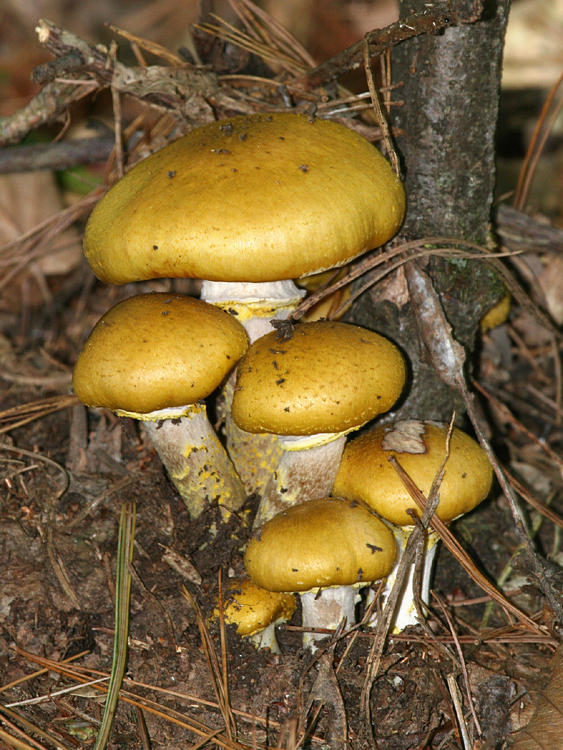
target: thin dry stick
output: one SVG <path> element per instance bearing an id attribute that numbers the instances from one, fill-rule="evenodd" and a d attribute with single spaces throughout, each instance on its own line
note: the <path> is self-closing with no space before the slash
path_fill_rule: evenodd
<path id="1" fill-rule="evenodd" d="M 227 731 L 227 735 L 231 738 L 231 726 L 236 732 L 236 723 L 230 704 L 228 671 L 227 644 L 224 611 L 222 572 L 220 567 L 219 572 L 219 611 L 220 633 L 221 661 L 221 671 L 223 691 L 225 699 L 225 705 L 229 708 L 230 714 L 230 721 L 226 723 Z"/>
<path id="2" fill-rule="evenodd" d="M 36 678 L 50 671 L 48 670 L 50 669 L 44 668 L 24 676 L 4 685 L 0 686 L 0 693 L 4 692 L 22 683 Z M 86 650 L 67 658 L 60 663 L 66 664 L 70 663 L 90 653 L 90 651 Z"/>
<path id="3" fill-rule="evenodd" d="M 4 717 L 2 722 L 14 732 L 22 736 L 28 742 L 32 743 L 31 745 L 26 743 L 1 729 L 0 730 L 0 739 L 4 738 L 8 747 L 15 748 L 18 750 L 48 750 L 45 746 L 32 738 L 28 735 L 16 725 Z"/>
<path id="4" fill-rule="evenodd" d="M 501 607 L 511 613 L 524 625 L 534 632 L 541 633 L 541 629 L 533 620 L 505 598 L 476 567 L 471 558 L 459 543 L 441 519 L 433 512 L 430 518 L 430 526 L 439 535 L 442 542 L 476 583 L 490 596 L 498 602 Z M 429 500 L 427 501 L 416 485 L 396 460 L 393 455 L 388 459 L 396 469 L 404 485 L 419 508 L 424 512 L 428 506 Z"/>
<path id="5" fill-rule="evenodd" d="M 122 690 L 119 698 L 124 702 L 134 707 L 138 706 L 153 715 L 162 718 L 198 735 L 207 739 L 213 737 L 215 743 L 226 750 L 248 750 L 248 748 L 237 742 L 230 740 L 219 732 L 211 729 L 193 717 L 188 718 L 183 714 L 169 707 L 160 705 L 151 699 Z M 21 654 L 31 661 L 45 666 L 50 670 L 57 672 L 82 683 L 91 681 L 74 669 L 67 668 L 58 663 L 16 647 L 16 652 Z M 103 685 L 95 684 L 91 688 L 105 694 L 107 690 Z M 91 673 L 104 674 L 95 670 L 87 670 Z M 257 745 L 255 750 L 259 750 L 263 746 Z M 152 686 L 147 686 L 153 690 Z"/>
<path id="6" fill-rule="evenodd" d="M 400 178 L 400 170 L 398 157 L 393 145 L 391 137 L 390 130 L 382 110 L 377 89 L 375 85 L 373 74 L 370 63 L 369 43 L 365 39 L 364 52 L 364 68 L 369 91 L 377 122 L 381 130 L 386 152 L 396 176 Z"/>
<path id="7" fill-rule="evenodd" d="M 210 635 L 205 625 L 205 621 L 201 612 L 198 604 L 187 588 L 183 585 L 181 592 L 184 597 L 191 605 L 196 615 L 196 619 L 201 636 L 202 644 L 211 674 L 214 688 L 225 726 L 225 730 L 227 738 L 234 741 L 237 732 L 236 721 L 231 707 L 229 702 L 228 691 L 225 690 L 224 683 L 224 676 L 219 664 Z"/>
<path id="8" fill-rule="evenodd" d="M 439 378 L 448 386 L 459 391 L 479 442 L 484 450 L 508 502 L 516 532 L 526 552 L 531 569 L 558 620 L 563 623 L 563 604 L 559 594 L 554 591 L 550 580 L 546 573 L 544 564 L 539 558 L 527 531 L 525 522 L 513 491 L 502 470 L 482 427 L 477 409 L 474 404 L 474 395 L 469 392 L 464 373 L 465 350 L 454 338 L 437 293 L 429 276 L 414 261 L 404 266 L 411 303 L 419 319 L 421 334 L 433 365 Z M 469 557 L 439 519 L 435 518 L 432 522 L 433 528 L 440 528 L 447 537 L 447 543 L 457 550 L 460 562 L 464 561 L 470 575 L 498 601 L 504 600 L 503 606 L 525 622 L 532 623 L 530 619 L 505 599 L 476 569 Z"/>
<path id="9" fill-rule="evenodd" d="M 73 665 L 72 669 L 65 669 L 61 667 L 71 661 L 71 659 L 58 662 L 27 652 L 19 647 L 15 647 L 15 652 L 30 661 L 37 663 L 46 664 L 45 668 L 23 678 L 15 683 L 29 679 L 38 673 L 52 672 L 63 675 L 83 684 L 95 675 L 107 680 L 109 675 L 103 671 L 77 665 Z M 217 702 L 205 699 L 196 695 L 179 692 L 131 679 L 126 677 L 123 682 L 137 688 L 145 689 L 171 697 L 175 697 L 185 701 L 197 703 L 215 710 L 220 710 Z M 269 718 L 262 718 L 241 710 L 233 709 L 238 717 L 254 724 L 268 725 L 277 729 L 281 727 L 281 723 Z M 130 692 L 126 693 L 134 698 L 143 699 L 138 695 Z M 84 652 L 72 658 L 78 658 L 90 652 Z"/>
<path id="10" fill-rule="evenodd" d="M 114 86 L 111 86 L 111 93 L 114 117 L 115 147 L 115 157 L 117 176 L 118 180 L 122 178 L 124 174 L 124 161 L 123 148 L 122 125 L 122 115 L 120 94 Z"/>
<path id="11" fill-rule="evenodd" d="M 333 293 L 378 266 L 386 264 L 384 269 L 377 274 L 371 276 L 353 292 L 351 296 L 334 312 L 334 316 L 338 316 L 358 297 L 393 270 L 401 266 L 407 261 L 432 255 L 443 255 L 448 257 L 471 258 L 481 260 L 491 265 L 518 302 L 544 327 L 559 339 L 563 338 L 563 334 L 556 330 L 552 322 L 531 300 L 529 296 L 508 269 L 502 263 L 500 259 L 518 254 L 513 251 L 493 254 L 481 246 L 471 242 L 454 238 L 438 237 L 428 237 L 403 243 L 370 254 L 357 263 L 348 273 L 329 287 L 321 289 L 306 297 L 288 318 L 289 322 L 296 322 L 312 307 L 326 296 Z M 396 257 L 400 258 L 391 263 Z"/>
<path id="12" fill-rule="evenodd" d="M 32 421 L 43 417 L 60 410 L 74 406 L 79 403 L 77 397 L 73 395 L 62 395 L 23 404 L 0 412 L 0 423 L 5 422 L 8 423 L 0 427 L 0 434 L 6 433 Z"/>
<path id="13" fill-rule="evenodd" d="M 455 23 L 475 20 L 479 17 L 482 7 L 481 0 L 477 0 L 473 5 L 473 12 L 470 18 L 458 19 L 448 5 L 430 6 L 420 13 L 414 13 L 384 28 L 371 31 L 365 37 L 370 47 L 370 55 L 376 56 L 395 45 L 407 39 L 423 34 L 436 32 Z M 321 86 L 339 77 L 344 73 L 358 69 L 362 65 L 364 38 L 313 69 L 309 70 L 296 80 L 288 83 L 288 87 L 294 83 L 300 87 L 310 89 Z"/>
<path id="14" fill-rule="evenodd" d="M 462 739 L 464 750 L 471 750 L 472 746 L 470 742 L 460 699 L 459 690 L 454 674 L 449 674 L 446 679 L 454 707 L 458 724 Z"/>
<path id="15" fill-rule="evenodd" d="M 456 633 L 450 616 L 446 608 L 440 598 L 436 595 L 433 595 L 440 608 L 445 618 L 451 633 L 460 664 L 466 691 L 467 699 L 475 726 L 479 736 L 483 733 L 475 711 L 465 659 Z"/>
<path id="16" fill-rule="evenodd" d="M 15 723 L 17 723 L 18 727 L 25 729 L 28 733 L 36 736 L 49 742 L 49 748 L 51 744 L 55 745 L 56 750 L 66 750 L 66 746 L 61 743 L 60 736 L 53 737 L 51 733 L 49 733 L 36 724 L 30 721 L 18 712 L 9 708 L 1 707 L 0 710 L 0 714 L 3 720 L 7 717 Z"/>
<path id="17" fill-rule="evenodd" d="M 371 691 L 378 672 L 385 643 L 389 632 L 396 607 L 402 592 L 403 585 L 409 569 L 415 559 L 421 560 L 426 530 L 430 518 L 438 506 L 439 500 L 439 490 L 445 469 L 445 465 L 449 454 L 449 438 L 453 425 L 453 417 L 448 434 L 445 455 L 435 476 L 430 490 L 427 508 L 423 510 L 420 524 L 416 525 L 409 536 L 397 568 L 396 580 L 384 606 L 381 621 L 378 625 L 367 662 L 368 666 L 361 695 L 361 709 L 364 714 L 367 728 L 370 732 L 372 725 L 370 699 Z"/>
<path id="18" fill-rule="evenodd" d="M 533 175 L 546 140 L 547 136 L 555 122 L 558 114 L 563 104 L 562 98 L 553 111 L 545 128 L 544 127 L 553 101 L 563 81 L 563 72 L 550 90 L 537 121 L 522 166 L 516 187 L 513 205 L 517 210 L 522 210 L 525 205 Z M 543 137 L 540 137 L 543 129 Z"/>
<path id="19" fill-rule="evenodd" d="M 186 64 L 182 57 L 164 47 L 156 42 L 142 38 L 128 31 L 123 29 L 112 23 L 108 23 L 107 26 L 111 31 L 129 41 L 132 45 L 136 45 L 142 49 L 157 57 L 159 57 L 172 66 L 182 66 Z"/>

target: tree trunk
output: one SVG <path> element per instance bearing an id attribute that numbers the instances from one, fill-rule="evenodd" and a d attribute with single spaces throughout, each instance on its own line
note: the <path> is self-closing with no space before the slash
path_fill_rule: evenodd
<path id="1" fill-rule="evenodd" d="M 407 196 L 407 214 L 401 234 L 406 241 L 426 237 L 452 237 L 487 245 L 491 237 L 491 214 L 495 180 L 494 143 L 498 109 L 503 44 L 507 15 L 506 0 L 485 0 L 485 10 L 478 22 L 446 29 L 442 34 L 417 36 L 396 46 L 392 58 L 393 83 L 401 85 L 392 94 L 404 104 L 391 108 L 392 126 L 400 131 L 396 141 L 404 173 Z M 438 379 L 418 333 L 416 319 L 408 303 L 408 289 L 404 275 L 400 270 L 361 297 L 349 317 L 356 322 L 384 333 L 402 347 L 410 361 L 412 381 L 399 414 L 403 417 L 448 420 L 454 408 L 460 413 L 464 409 L 458 394 Z M 504 293 L 504 288 L 490 268 L 482 261 L 433 257 L 426 265 L 457 340 L 465 347 L 469 360 L 474 350 L 480 318 Z M 424 0 L 405 0 L 401 5 L 401 16 L 424 9 Z"/>

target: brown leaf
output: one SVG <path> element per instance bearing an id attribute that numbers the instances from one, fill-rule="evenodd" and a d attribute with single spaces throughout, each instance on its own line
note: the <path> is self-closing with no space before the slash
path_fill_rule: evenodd
<path id="1" fill-rule="evenodd" d="M 514 742 L 511 746 L 511 750 L 542 750 L 546 748 L 557 748 L 561 746 L 561 739 L 563 735 L 563 645 L 560 645 L 552 660 L 552 672 L 550 680 L 544 691 L 539 692 L 535 711 L 529 724 L 516 733 Z"/>

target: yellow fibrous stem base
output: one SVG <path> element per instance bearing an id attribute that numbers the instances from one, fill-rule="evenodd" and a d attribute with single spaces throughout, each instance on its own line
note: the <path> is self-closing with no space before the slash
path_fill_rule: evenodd
<path id="1" fill-rule="evenodd" d="M 197 518 L 210 506 L 217 504 L 221 507 L 224 519 L 228 520 L 231 513 L 240 510 L 246 498 L 246 493 L 239 477 L 223 446 L 207 419 L 205 405 L 197 404 L 182 417 L 160 421 L 145 420 L 145 428 L 169 474 L 171 480 L 181 496 L 192 518 Z"/>
<path id="2" fill-rule="evenodd" d="M 254 523 L 254 528 L 258 528 L 279 513 L 291 506 L 299 503 L 330 496 L 346 440 L 346 432 L 340 433 L 325 433 L 316 435 L 295 437 L 285 436 L 277 439 L 282 451 L 276 470 L 272 473 L 265 487 Z"/>

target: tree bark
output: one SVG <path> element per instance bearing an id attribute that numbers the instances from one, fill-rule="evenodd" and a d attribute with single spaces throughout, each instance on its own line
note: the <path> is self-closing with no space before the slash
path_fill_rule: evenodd
<path id="1" fill-rule="evenodd" d="M 436 35 L 423 35 L 408 40 L 394 47 L 392 59 L 393 83 L 401 85 L 394 93 L 404 104 L 393 109 L 393 127 L 400 133 L 396 143 L 404 172 L 407 195 L 407 214 L 401 233 L 404 240 L 447 236 L 487 245 L 492 237 L 491 216 L 495 181 L 494 142 L 498 109 L 504 35 L 507 18 L 507 2 L 503 0 L 486 0 L 483 14 L 477 22 L 449 28 Z M 354 321 L 384 333 L 402 347 L 410 361 L 412 381 L 399 413 L 402 417 L 447 420 L 454 409 L 464 411 L 459 394 L 439 380 L 418 334 L 415 316 L 408 303 L 408 286 L 401 271 L 361 297 L 350 315 Z M 481 316 L 505 293 L 502 284 L 485 262 L 433 257 L 426 269 L 430 274 L 456 338 L 471 356 Z M 401 5 L 401 17 L 424 8 L 424 0 L 405 0 Z"/>

